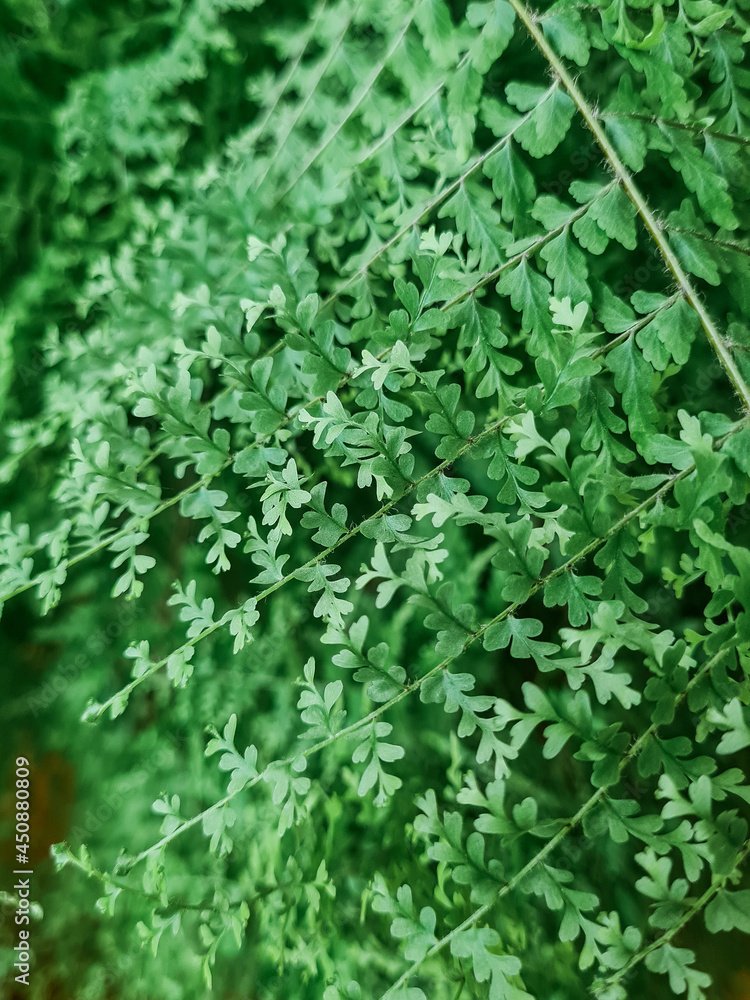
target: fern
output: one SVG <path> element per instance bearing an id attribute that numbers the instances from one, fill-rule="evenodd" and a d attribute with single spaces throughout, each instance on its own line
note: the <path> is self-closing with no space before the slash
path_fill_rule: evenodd
<path id="1" fill-rule="evenodd" d="M 39 412 L 29 417 L 18 367 L 2 467 L 10 508 L 1 523 L 0 601 L 48 616 L 34 634 L 72 645 L 131 601 L 147 609 L 48 708 L 49 724 L 80 751 L 92 808 L 106 783 L 126 790 L 121 820 L 93 830 L 82 820 L 54 850 L 58 885 L 79 893 L 82 872 L 99 885 L 103 951 L 147 943 L 142 974 L 149 993 L 409 1000 L 473 997 L 680 995 L 707 999 L 717 967 L 692 930 L 750 932 L 750 890 L 743 888 L 750 796 L 744 766 L 750 741 L 750 568 L 747 508 L 750 479 L 748 168 L 750 79 L 742 63 L 749 16 L 743 0 L 587 5 L 560 0 L 532 11 L 519 0 L 330 1 L 283 15 L 253 2 L 194 3 L 170 20 L 164 49 L 79 78 L 56 117 L 69 229 L 102 205 L 123 201 L 103 252 L 93 231 L 70 295 L 77 328 L 44 332 Z M 260 38 L 242 69 L 250 120 L 211 142 L 213 106 L 191 104 L 242 52 L 248 32 Z M 174 730 L 184 734 L 155 768 L 146 762 Z M 140 986 L 123 970 L 117 995 L 137 997 Z M 44 472 L 29 492 L 18 488 L 34 463 Z M 20 287 L 10 313 L 28 308 Z"/>

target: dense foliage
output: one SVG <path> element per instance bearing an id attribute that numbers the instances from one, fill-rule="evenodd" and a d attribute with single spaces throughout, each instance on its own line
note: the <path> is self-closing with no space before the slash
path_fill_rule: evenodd
<path id="1" fill-rule="evenodd" d="M 741 886 L 748 841 L 750 717 L 750 246 L 750 72 L 743 63 L 750 26 L 749 0 L 614 0 L 597 5 L 561 0 L 532 12 L 518 0 L 325 0 L 310 9 L 250 0 L 168 0 L 99 10 L 70 0 L 25 37 L 18 29 L 2 83 L 19 115 L 50 116 L 44 130 L 9 130 L 4 200 L 20 209 L 2 220 L 8 281 L 0 335 L 0 371 L 5 386 L 0 589 L 7 646 L 28 669 L 4 715 L 25 722 L 14 755 L 37 726 L 36 799 L 54 754 L 75 769 L 76 809 L 52 850 L 56 872 L 38 866 L 44 916 L 37 922 L 31 997 L 144 998 L 223 997 L 341 1000 L 712 997 L 714 934 L 750 932 L 750 889 Z M 96 26 L 106 41 L 82 56 Z"/>

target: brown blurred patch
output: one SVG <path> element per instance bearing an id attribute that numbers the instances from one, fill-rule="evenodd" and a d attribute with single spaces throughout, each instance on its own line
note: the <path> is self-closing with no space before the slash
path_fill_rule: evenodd
<path id="1" fill-rule="evenodd" d="M 721 1000 L 750 1000 L 750 957 L 748 957 L 748 968 L 737 972 L 732 975 L 729 981 L 727 988 L 720 993 Z"/>
<path id="2" fill-rule="evenodd" d="M 30 845 L 29 862 L 31 866 L 48 857 L 50 846 L 64 839 L 70 825 L 75 789 L 75 771 L 72 765 L 56 752 L 46 753 L 39 760 L 29 751 L 23 754 L 30 760 Z M 15 756 L 7 765 L 2 797 L 0 801 L 0 818 L 11 827 L 9 835 L 0 842 L 0 862 L 11 868 L 15 867 Z"/>
<path id="3" fill-rule="evenodd" d="M 21 643 L 16 654 L 19 664 L 25 672 L 32 671 L 36 673 L 46 671 L 61 656 L 64 646 L 59 642 L 37 642 L 27 641 Z"/>

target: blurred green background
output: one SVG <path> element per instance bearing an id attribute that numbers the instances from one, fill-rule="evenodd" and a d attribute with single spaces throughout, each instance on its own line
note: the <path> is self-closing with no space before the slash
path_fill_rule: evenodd
<path id="1" fill-rule="evenodd" d="M 282 64 L 285 29 L 304 24 L 309 4 L 301 0 L 272 5 L 146 0 L 105 4 L 84 0 L 11 0 L 0 4 L 0 406 L 4 427 L 0 477 L 0 511 L 24 509 L 24 517 L 40 526 L 56 521 L 50 494 L 63 446 L 56 427 L 42 420 L 45 337 L 76 337 L 98 322 L 89 283 L 98 263 L 113 257 L 143 225 L 148 213 L 180 201 L 183 176 L 209 162 L 258 111 L 247 81 L 265 67 L 274 75 Z M 31 593 L 17 597 L 0 622 L 0 651 L 4 670 L 0 733 L 4 781 L 0 810 L 0 934 L 3 998 L 116 998 L 125 977 L 143 998 L 155 995 L 132 945 L 124 945 L 114 921 L 96 912 L 97 889 L 71 870 L 54 874 L 49 847 L 60 840 L 96 842 L 105 826 L 119 826 L 128 812 L 128 790 L 139 787 L 185 747 L 186 738 L 175 729 L 163 745 L 137 714 L 117 729 L 91 730 L 80 725 L 81 707 L 101 689 L 123 647 L 143 633 L 136 608 L 123 601 L 101 602 L 97 572 L 106 563 L 94 559 L 79 575 L 60 606 L 39 626 Z M 16 943 L 15 902 L 5 894 L 13 886 L 13 773 L 17 754 L 32 760 L 32 828 L 33 899 L 43 906 L 44 918 L 31 924 L 34 962 L 30 988 L 13 983 L 11 946 Z M 153 583 L 151 598 L 163 607 L 169 592 L 170 566 Z M 116 783 L 114 761 L 131 760 L 130 784 Z M 168 522 L 161 535 L 165 553 L 173 546 Z M 142 319 L 154 311 L 153 302 L 141 302 Z M 172 982 L 172 996 L 181 996 L 178 972 Z M 12 435 L 18 427 L 29 429 L 22 441 Z M 227 985 L 217 984 L 216 995 L 230 996 Z M 193 748 L 202 757 L 202 734 Z M 140 330 L 148 340 L 148 321 Z"/>

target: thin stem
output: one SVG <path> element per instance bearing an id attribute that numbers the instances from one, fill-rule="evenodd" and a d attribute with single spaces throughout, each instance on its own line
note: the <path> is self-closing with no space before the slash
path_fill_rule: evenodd
<path id="1" fill-rule="evenodd" d="M 314 36 L 319 23 L 327 5 L 327 0 L 322 0 L 319 6 L 314 20 L 308 30 L 304 44 L 297 56 L 290 65 L 279 86 L 275 97 L 271 105 L 268 109 L 260 125 L 256 127 L 255 138 L 257 142 L 263 134 L 277 107 L 293 78 Z"/>
<path id="2" fill-rule="evenodd" d="M 616 185 L 618 181 L 613 181 L 601 188 L 596 197 L 577 209 L 562 223 L 555 228 L 544 234 L 528 248 L 516 254 L 490 272 L 485 275 L 474 285 L 456 296 L 442 308 L 446 311 L 472 295 L 477 291 L 498 278 L 504 272 L 535 253 L 551 240 L 559 235 L 578 219 L 582 217 L 596 201 Z"/>
<path id="3" fill-rule="evenodd" d="M 379 259 L 404 236 L 456 191 L 481 167 L 511 139 L 516 131 L 529 119 L 535 109 L 530 109 L 507 134 L 498 140 L 467 167 L 462 174 L 432 197 L 422 208 L 418 209 L 412 219 L 380 247 L 368 261 L 362 265 L 340 286 L 328 298 L 323 305 L 324 309 L 340 297 L 348 288 L 368 271 L 372 266 Z M 555 80 L 548 89 L 540 98 L 540 105 L 559 84 Z"/>
<path id="4" fill-rule="evenodd" d="M 434 97 L 442 90 L 449 77 L 445 77 L 435 85 L 418 103 L 407 110 L 396 121 L 382 136 L 374 141 L 356 161 L 357 166 L 363 164 L 371 157 L 384 145 Z M 452 70 L 452 74 L 458 71 L 469 58 L 468 52 Z"/>
<path id="5" fill-rule="evenodd" d="M 402 42 L 414 17 L 414 11 L 412 11 L 383 58 L 372 70 L 352 99 L 346 109 L 343 117 L 338 124 L 330 128 L 319 145 L 305 160 L 300 168 L 275 200 L 274 205 L 278 205 L 293 189 L 307 171 L 338 135 L 344 126 L 367 96 L 371 89 Z"/>
<path id="6" fill-rule="evenodd" d="M 703 233 L 696 230 L 669 224 L 665 224 L 665 228 L 672 232 L 681 233 L 701 240 L 708 243 L 730 251 L 745 255 L 750 257 L 750 248 L 734 241 L 721 240 L 708 233 Z"/>
<path id="7" fill-rule="evenodd" d="M 719 140 L 742 145 L 750 145 L 750 139 L 737 135 L 715 131 L 709 127 L 705 127 L 686 122 L 667 119 L 657 116 L 633 112 L 613 112 L 607 111 L 599 114 L 602 119 L 610 119 L 625 118 L 637 120 L 656 125 L 681 130 L 686 130 L 704 136 L 709 136 Z"/>
<path id="8" fill-rule="evenodd" d="M 298 123 L 302 115 L 314 96 L 320 83 L 342 45 L 351 25 L 352 19 L 355 11 L 353 10 L 349 15 L 335 44 L 331 45 L 321 62 L 316 77 L 309 87 L 303 100 L 298 107 L 295 115 L 288 125 L 282 136 L 278 137 L 276 149 L 266 165 L 261 177 L 255 183 L 256 192 L 264 182 L 285 145 L 286 141 Z"/>
<path id="9" fill-rule="evenodd" d="M 726 884 L 741 865 L 750 852 L 750 839 L 747 839 L 739 851 L 735 863 L 731 872 L 725 876 L 714 879 L 704 892 L 685 913 L 676 925 L 650 943 L 644 946 L 632 956 L 624 966 L 602 983 L 596 984 L 598 988 L 610 987 L 621 981 L 625 975 L 650 954 L 667 944 L 697 915 Z"/>
<path id="10" fill-rule="evenodd" d="M 181 897 L 172 897 L 165 900 L 162 895 L 152 893 L 129 884 L 109 874 L 87 866 L 68 849 L 69 853 L 65 863 L 76 867 L 89 877 L 95 878 L 105 886 L 111 886 L 121 891 L 136 895 L 157 905 L 156 911 L 162 913 L 189 910 L 200 911 L 215 910 L 214 901 L 206 899 L 196 902 L 191 902 Z M 246 899 L 228 902 L 229 908 L 240 908 L 244 902 L 250 905 L 264 898 L 281 887 L 276 885 L 264 887 Z"/>
<path id="11" fill-rule="evenodd" d="M 590 358 L 595 359 L 605 354 L 633 336 L 650 323 L 659 314 L 669 308 L 682 297 L 680 292 L 676 292 L 665 300 L 661 305 L 651 312 L 643 316 L 627 329 L 593 352 Z"/>

